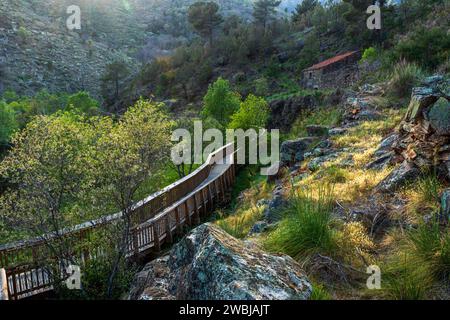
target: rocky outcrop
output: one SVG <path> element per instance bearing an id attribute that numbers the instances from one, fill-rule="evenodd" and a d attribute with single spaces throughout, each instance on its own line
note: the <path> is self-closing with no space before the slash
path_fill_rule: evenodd
<path id="1" fill-rule="evenodd" d="M 411 99 L 407 112 L 400 125 L 397 134 L 384 141 L 376 153 L 377 159 L 369 167 L 380 167 L 387 163 L 392 164 L 403 163 L 377 187 L 381 191 L 392 191 L 406 182 L 418 176 L 420 171 L 426 171 L 432 168 L 444 168 L 447 172 L 448 177 L 450 177 L 450 108 L 449 95 L 450 81 L 441 76 L 433 76 L 424 80 L 421 87 L 413 88 Z"/>
<path id="2" fill-rule="evenodd" d="M 205 224 L 196 228 L 179 243 L 174 246 L 168 255 L 151 262 L 135 277 L 128 299 L 150 300 L 171 299 L 200 300 L 259 300 L 263 299 L 272 300 L 279 300 L 294 299 L 305 300 L 310 297 L 312 290 L 311 285 L 298 263 L 288 256 L 271 255 L 266 253 L 250 242 L 243 242 L 232 237 L 219 228 L 211 224 Z"/>
<path id="3" fill-rule="evenodd" d="M 386 177 L 376 188 L 377 191 L 385 193 L 396 191 L 398 188 L 415 179 L 420 176 L 420 170 L 413 164 L 407 161 L 405 161 Z"/>
<path id="4" fill-rule="evenodd" d="M 317 140 L 311 137 L 307 137 L 294 140 L 289 140 L 282 143 L 280 151 L 280 156 L 282 164 L 291 164 L 305 160 L 304 159 L 304 154 L 309 150 L 312 144 Z"/>
<path id="5" fill-rule="evenodd" d="M 270 104 L 271 115 L 269 121 L 269 129 L 279 129 L 284 132 L 288 132 L 292 125 L 297 118 L 300 112 L 308 110 L 318 105 L 317 99 L 312 95 L 305 96 L 299 97 L 294 97 L 287 99 L 274 100 Z"/>

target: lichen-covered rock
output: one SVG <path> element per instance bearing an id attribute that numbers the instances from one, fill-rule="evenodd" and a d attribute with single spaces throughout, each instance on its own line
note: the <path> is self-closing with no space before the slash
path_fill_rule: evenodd
<path id="1" fill-rule="evenodd" d="M 441 209 L 440 213 L 442 218 L 447 221 L 450 219 L 450 188 L 449 188 L 445 190 L 444 191 L 441 197 Z"/>
<path id="2" fill-rule="evenodd" d="M 405 161 L 387 176 L 384 180 L 380 182 L 376 188 L 377 191 L 388 193 L 397 190 L 398 188 L 415 179 L 420 175 L 420 170 L 413 164 Z"/>
<path id="3" fill-rule="evenodd" d="M 449 136 L 450 134 L 450 102 L 444 98 L 440 98 L 430 109 L 428 113 L 428 117 L 431 125 L 437 134 Z"/>
<path id="4" fill-rule="evenodd" d="M 305 138 L 301 138 L 296 140 L 289 140 L 282 143 L 280 151 L 280 155 L 282 163 L 290 163 L 290 164 L 304 160 L 304 156 L 305 152 L 309 149 L 315 140 L 309 136 Z"/>
<path id="5" fill-rule="evenodd" d="M 198 300 L 279 300 L 296 299 L 305 300 L 309 298 L 313 289 L 298 263 L 288 256 L 272 255 L 265 252 L 250 242 L 245 242 L 235 239 L 219 228 L 211 224 L 203 224 L 195 229 L 172 248 L 169 255 L 151 262 L 137 275 L 129 295 L 128 299 L 175 299 Z"/>

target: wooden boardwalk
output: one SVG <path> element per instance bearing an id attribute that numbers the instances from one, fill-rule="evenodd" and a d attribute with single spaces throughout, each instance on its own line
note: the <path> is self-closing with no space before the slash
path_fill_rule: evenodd
<path id="1" fill-rule="evenodd" d="M 207 161 L 191 174 L 160 191 L 135 204 L 132 211 L 133 226 L 128 244 L 128 250 L 127 257 L 132 258 L 140 258 L 152 252 L 159 252 L 163 244 L 172 243 L 176 235 L 182 235 L 186 227 L 192 227 L 200 223 L 201 219 L 214 211 L 218 203 L 225 202 L 226 194 L 231 188 L 235 181 L 235 166 L 234 161 L 235 155 L 234 144 L 230 144 L 209 155 Z M 9 298 L 14 300 L 32 296 L 52 289 L 52 281 L 44 266 L 39 263 L 36 258 L 38 254 L 54 236 L 49 234 L 39 238 L 0 246 L 0 267 L 5 269 L 7 284 L 7 291 Z M 61 232 L 64 236 L 81 241 L 88 238 L 91 233 L 121 218 L 122 213 L 117 213 L 94 221 L 90 221 Z M 99 254 L 90 248 L 86 248 L 77 254 L 83 263 L 90 259 L 94 259 Z"/>

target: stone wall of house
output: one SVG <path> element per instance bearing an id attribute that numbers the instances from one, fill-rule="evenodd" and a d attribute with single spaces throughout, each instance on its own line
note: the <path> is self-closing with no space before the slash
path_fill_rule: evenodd
<path id="1" fill-rule="evenodd" d="M 302 78 L 302 83 L 305 88 L 312 89 L 337 88 L 337 87 L 348 86 L 352 85 L 359 77 L 358 62 L 360 58 L 360 53 L 356 53 L 343 60 L 331 64 L 323 68 L 315 70 L 304 70 Z"/>

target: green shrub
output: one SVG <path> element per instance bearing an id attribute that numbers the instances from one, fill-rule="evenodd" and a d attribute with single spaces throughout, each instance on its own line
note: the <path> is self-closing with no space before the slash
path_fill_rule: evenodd
<path id="1" fill-rule="evenodd" d="M 94 99 L 86 92 L 79 92 L 77 93 L 72 95 L 68 97 L 67 104 L 68 108 L 73 108 L 79 111 L 88 115 L 93 115 L 98 114 L 99 110 L 99 102 Z"/>
<path id="2" fill-rule="evenodd" d="M 289 205 L 285 210 L 284 215 L 286 216 L 280 223 L 279 227 L 268 236 L 265 245 L 268 250 L 278 252 L 282 252 L 296 258 L 307 256 L 315 253 L 319 253 L 332 255 L 337 246 L 335 237 L 335 233 L 332 228 L 332 188 L 328 186 L 321 188 L 315 192 L 307 191 L 300 191 L 292 195 L 289 201 Z"/>
<path id="3" fill-rule="evenodd" d="M 18 125 L 14 111 L 11 107 L 4 102 L 0 101 L 0 147 L 9 144 L 11 136 L 18 127 Z"/>
<path id="4" fill-rule="evenodd" d="M 258 96 L 267 96 L 267 95 L 269 91 L 269 86 L 268 81 L 266 78 L 262 77 L 263 78 L 256 79 L 254 82 L 255 90 L 255 94 Z"/>
<path id="5" fill-rule="evenodd" d="M 229 123 L 231 115 L 232 115 L 239 109 L 240 103 L 240 96 L 236 92 L 232 91 L 229 81 L 222 78 L 219 78 L 217 81 L 210 85 L 206 94 L 203 99 L 203 108 L 202 112 L 203 116 L 208 117 L 212 117 L 216 119 L 221 124 L 225 126 Z"/>
<path id="6" fill-rule="evenodd" d="M 124 262 L 121 263 L 119 267 L 119 271 L 115 279 L 114 287 L 110 296 L 108 294 L 108 283 L 112 268 L 111 263 L 104 258 L 97 257 L 95 260 L 90 260 L 82 270 L 81 282 L 82 290 L 69 290 L 63 287 L 57 289 L 57 293 L 61 299 L 68 299 L 72 300 L 76 299 L 89 300 L 100 300 L 121 299 L 129 290 L 129 288 L 134 277 L 134 273 L 137 272 L 137 267 L 128 265 Z"/>
<path id="7" fill-rule="evenodd" d="M 377 57 L 377 51 L 374 47 L 370 47 L 366 49 L 365 49 L 363 54 L 362 57 L 361 61 L 373 62 Z"/>
<path id="8" fill-rule="evenodd" d="M 444 28 L 434 27 L 436 28 L 420 28 L 416 30 L 406 39 L 400 42 L 394 47 L 392 56 L 393 60 L 404 59 L 412 63 L 416 63 L 423 68 L 431 70 L 436 68 L 447 59 L 449 58 L 450 50 L 450 38 Z"/>
<path id="9" fill-rule="evenodd" d="M 398 98 L 409 98 L 413 87 L 419 84 L 424 75 L 423 71 L 420 67 L 413 63 L 409 63 L 404 60 L 402 60 L 394 66 L 394 67 L 389 84 L 388 90 L 390 94 Z"/>
<path id="10" fill-rule="evenodd" d="M 265 127 L 269 118 L 270 110 L 266 101 L 262 98 L 250 94 L 245 101 L 241 102 L 239 110 L 231 116 L 231 122 L 229 127 L 233 129 L 242 129 L 246 130 L 251 128 L 256 129 Z"/>

